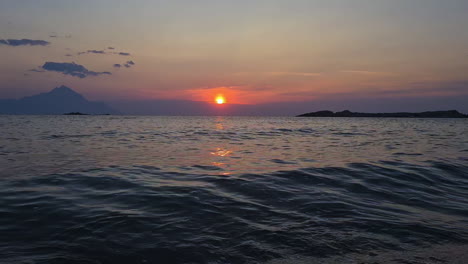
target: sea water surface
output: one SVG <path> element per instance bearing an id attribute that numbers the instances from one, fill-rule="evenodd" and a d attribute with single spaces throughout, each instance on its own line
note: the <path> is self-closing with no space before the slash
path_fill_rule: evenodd
<path id="1" fill-rule="evenodd" d="M 121 116 L 0 116 L 0 263 L 387 263 L 455 263 L 440 256 L 416 256 L 416 250 L 440 247 L 456 248 L 468 245 L 468 119 L 311 118 L 249 117 L 143 117 Z"/>

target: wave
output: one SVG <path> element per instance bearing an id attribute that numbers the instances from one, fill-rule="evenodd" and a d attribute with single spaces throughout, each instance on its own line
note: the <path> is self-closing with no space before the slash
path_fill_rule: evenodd
<path id="1" fill-rule="evenodd" d="M 378 164 L 364 163 L 352 163 L 342 167 L 317 167 L 253 174 L 217 175 L 216 168 L 194 165 L 207 173 L 189 173 L 173 172 L 150 166 L 116 166 L 14 179 L 0 182 L 0 233 L 0 259 L 20 263 L 30 259 L 37 263 L 217 263 L 261 263 L 275 259 L 286 259 L 292 256 L 327 257 L 363 252 L 400 250 L 406 247 L 422 247 L 437 244 L 468 244 L 468 214 L 466 208 L 468 200 L 468 167 L 460 164 L 436 161 L 424 165 L 392 161 L 383 161 Z"/>

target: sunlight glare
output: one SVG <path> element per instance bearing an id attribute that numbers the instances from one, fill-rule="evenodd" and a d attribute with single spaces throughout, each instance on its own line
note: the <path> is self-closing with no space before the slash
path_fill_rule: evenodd
<path id="1" fill-rule="evenodd" d="M 225 99 L 222 95 L 218 95 L 215 99 L 215 102 L 218 104 L 223 104 L 225 103 Z"/>

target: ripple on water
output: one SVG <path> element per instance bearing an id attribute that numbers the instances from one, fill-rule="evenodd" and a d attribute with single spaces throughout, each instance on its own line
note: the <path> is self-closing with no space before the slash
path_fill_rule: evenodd
<path id="1" fill-rule="evenodd" d="M 429 245 L 433 243 L 468 243 L 466 203 L 466 193 L 459 190 L 461 183 L 467 183 L 459 174 L 467 168 L 437 162 L 427 168 L 404 163 L 398 163 L 402 168 L 393 167 L 387 162 L 379 165 L 356 163 L 343 167 L 309 168 L 265 174 L 248 174 L 223 177 L 206 174 L 191 174 L 166 172 L 157 167 L 143 166 L 101 168 L 70 174 L 54 174 L 2 183 L 0 227 L 4 235 L 1 241 L 9 245 L 10 250 L 2 252 L 4 258 L 13 259 L 17 256 L 44 259 L 53 262 L 81 260 L 85 262 L 100 261 L 106 263 L 114 261 L 152 261 L 164 259 L 171 263 L 200 263 L 219 262 L 240 263 L 263 261 L 296 255 L 307 256 L 331 256 L 338 253 L 344 254 L 372 249 L 387 250 L 398 249 L 402 244 L 415 245 Z"/>
<path id="2" fill-rule="evenodd" d="M 257 263 L 285 261 L 295 263 L 319 261 L 341 263 L 375 255 L 376 263 L 399 262 L 394 252 L 414 252 L 439 245 L 468 244 L 468 190 L 466 146 L 466 120 L 329 119 L 190 117 L 73 117 L 20 117 L 0 116 L 0 169 L 0 262 L 17 263 Z M 451 263 L 443 254 L 441 260 Z"/>

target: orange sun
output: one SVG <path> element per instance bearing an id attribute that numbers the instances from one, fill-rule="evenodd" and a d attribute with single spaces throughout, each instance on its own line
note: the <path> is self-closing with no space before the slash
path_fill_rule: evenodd
<path id="1" fill-rule="evenodd" d="M 215 102 L 218 104 L 223 104 L 225 103 L 225 99 L 223 95 L 219 95 L 215 98 Z"/>

